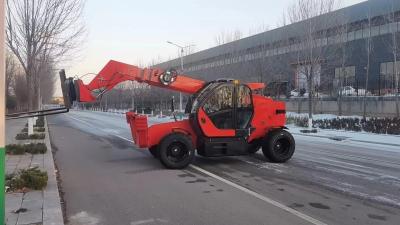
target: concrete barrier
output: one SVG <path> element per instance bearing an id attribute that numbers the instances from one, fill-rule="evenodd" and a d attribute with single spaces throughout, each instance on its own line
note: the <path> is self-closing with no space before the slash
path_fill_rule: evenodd
<path id="1" fill-rule="evenodd" d="M 378 117 L 396 117 L 396 101 L 393 99 L 387 99 L 376 97 L 371 97 L 366 99 L 366 108 L 367 116 Z M 313 99 L 313 112 L 316 114 L 332 114 L 339 115 L 339 104 L 337 100 L 333 100 Z M 356 115 L 363 116 L 363 98 L 343 98 L 342 103 L 342 115 Z M 287 111 L 301 113 L 308 113 L 308 98 L 297 98 L 293 99 L 285 100 L 286 104 Z"/>

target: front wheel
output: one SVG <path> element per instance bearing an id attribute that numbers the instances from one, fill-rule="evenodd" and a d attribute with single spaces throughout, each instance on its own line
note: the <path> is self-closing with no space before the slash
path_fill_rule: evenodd
<path id="1" fill-rule="evenodd" d="M 180 133 L 172 133 L 164 138 L 160 143 L 158 147 L 159 158 L 162 164 L 166 167 L 170 169 L 182 169 L 188 166 L 193 160 L 195 155 L 195 151 L 191 139 L 187 135 Z"/>
<path id="2" fill-rule="evenodd" d="M 293 156 L 295 149 L 295 141 L 293 137 L 288 131 L 284 130 L 276 130 L 270 132 L 263 141 L 262 145 L 262 149 L 264 156 L 271 160 L 273 162 L 282 163 L 287 161 Z"/>

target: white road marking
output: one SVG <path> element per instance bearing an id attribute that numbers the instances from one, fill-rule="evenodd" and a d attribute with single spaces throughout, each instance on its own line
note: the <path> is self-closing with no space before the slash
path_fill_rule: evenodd
<path id="1" fill-rule="evenodd" d="M 196 170 L 222 182 L 226 184 L 244 192 L 258 199 L 268 203 L 272 205 L 290 213 L 298 217 L 315 225 L 328 225 L 312 217 L 291 208 L 284 205 L 283 204 L 269 198 L 251 190 L 232 182 L 217 175 L 192 164 L 188 166 Z M 114 134 L 112 134 L 112 135 L 122 139 L 129 142 L 134 143 L 133 141 L 124 137 Z M 90 126 L 94 126 L 85 121 L 69 116 L 72 118 L 90 125 Z M 137 221 L 140 222 L 142 221 Z"/>
<path id="2" fill-rule="evenodd" d="M 93 124 L 91 124 L 85 121 L 74 117 L 69 115 L 65 115 L 68 117 L 70 117 L 70 118 L 75 120 L 86 124 L 90 126 L 94 127 Z"/>
<path id="3" fill-rule="evenodd" d="M 130 142 L 134 144 L 134 141 L 124 137 L 120 136 L 121 135 L 112 134 L 112 135 L 122 139 Z"/>
<path id="4" fill-rule="evenodd" d="M 83 211 L 74 215 L 69 218 L 70 222 L 69 224 L 72 225 L 95 225 L 99 224 L 100 220 L 100 219 L 92 215 L 89 215 L 87 212 Z"/>
<path id="5" fill-rule="evenodd" d="M 192 164 L 188 166 L 198 171 L 222 182 L 228 185 L 240 190 L 261 200 L 277 207 L 288 212 L 301 218 L 315 225 L 328 225 L 312 217 L 293 209 L 282 204 L 265 196 L 264 196 L 244 187 L 232 182 L 217 175 L 201 168 Z M 114 135 L 124 140 L 134 143 L 133 141 L 117 135 Z"/>
<path id="6" fill-rule="evenodd" d="M 284 205 L 278 202 L 267 197 L 257 193 L 244 187 L 230 181 L 210 172 L 199 167 L 194 165 L 190 165 L 188 166 L 192 168 L 207 175 L 235 188 L 240 190 L 261 200 L 277 207 L 288 212 L 301 218 L 315 225 L 326 225 L 326 224 L 316 219 L 298 211 Z"/>
<path id="7" fill-rule="evenodd" d="M 155 218 L 157 219 L 151 219 L 136 221 L 130 223 L 130 225 L 139 225 L 151 223 L 157 222 L 162 223 L 168 223 L 168 221 L 166 220 Z"/>

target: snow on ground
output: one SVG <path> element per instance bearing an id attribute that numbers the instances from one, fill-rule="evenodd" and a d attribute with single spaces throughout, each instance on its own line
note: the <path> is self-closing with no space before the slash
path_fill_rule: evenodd
<path id="1" fill-rule="evenodd" d="M 353 141 L 366 143 L 377 144 L 390 145 L 395 147 L 395 152 L 400 152 L 400 135 L 395 135 L 377 134 L 365 132 L 359 132 L 339 130 L 322 129 L 318 129 L 318 133 L 310 133 L 304 134 L 299 131 L 306 128 L 299 127 L 289 124 L 287 126 L 292 134 L 299 134 L 308 136 L 321 137 L 330 139 L 337 138 L 342 139 L 348 141 Z M 148 114 L 148 122 L 149 126 L 160 123 L 170 122 L 174 121 L 174 118 L 170 116 L 165 116 L 161 117 L 158 115 L 152 116 Z M 125 111 L 119 111 L 105 112 L 97 111 L 94 112 L 98 113 L 112 115 L 121 117 L 125 119 Z M 313 115 L 315 119 L 322 119 L 337 118 L 337 116 L 332 114 L 317 114 Z M 300 114 L 288 112 L 288 115 L 294 115 L 307 117 L 307 113 Z M 350 117 L 360 117 L 358 116 L 347 116 Z"/>
<path id="2" fill-rule="evenodd" d="M 337 138 L 367 143 L 387 144 L 388 145 L 398 146 L 400 151 L 400 135 L 396 135 L 378 134 L 368 132 L 360 131 L 362 132 L 340 130 L 326 129 L 316 129 L 319 131 L 316 133 L 307 133 L 307 136 L 323 137 L 330 138 Z M 313 120 L 319 120 L 341 118 L 357 118 L 361 119 L 362 117 L 357 115 L 349 116 L 339 116 L 332 114 L 313 114 Z M 303 113 L 287 112 L 287 117 L 308 118 L 308 113 Z M 307 129 L 302 127 L 298 127 L 292 124 L 287 125 L 293 133 L 301 134 L 300 130 Z"/>
<path id="3" fill-rule="evenodd" d="M 319 131 L 316 133 L 310 133 L 304 134 L 299 131 L 306 128 L 299 127 L 292 125 L 288 125 L 289 130 L 294 134 L 300 134 L 309 136 L 322 137 L 333 139 L 341 139 L 351 141 L 363 142 L 366 143 L 390 145 L 397 147 L 398 152 L 400 152 L 400 135 L 395 135 L 377 134 L 365 132 L 359 132 L 339 130 L 321 129 L 316 129 Z"/>

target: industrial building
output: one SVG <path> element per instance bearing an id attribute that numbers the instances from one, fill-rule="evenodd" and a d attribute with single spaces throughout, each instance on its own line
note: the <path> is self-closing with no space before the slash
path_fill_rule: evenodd
<path id="1" fill-rule="evenodd" d="M 337 10 L 326 14 L 261 33 L 188 55 L 183 58 L 185 74 L 209 80 L 213 80 L 217 78 L 236 78 L 248 81 L 261 81 L 266 83 L 276 81 L 289 81 L 291 89 L 308 89 L 308 85 L 305 71 L 312 63 L 313 71 L 313 84 L 316 91 L 332 96 L 336 93 L 338 86 L 350 86 L 358 90 L 367 88 L 371 95 L 391 95 L 396 92 L 396 85 L 399 81 L 396 71 L 400 71 L 400 64 L 397 60 L 400 36 L 400 0 L 370 0 L 355 5 Z M 311 58 L 307 55 L 311 46 L 306 44 L 310 24 L 313 24 L 313 51 L 317 59 Z M 163 68 L 180 68 L 180 59 L 178 58 L 155 66 Z M 368 73 L 368 82 L 366 82 Z"/>

